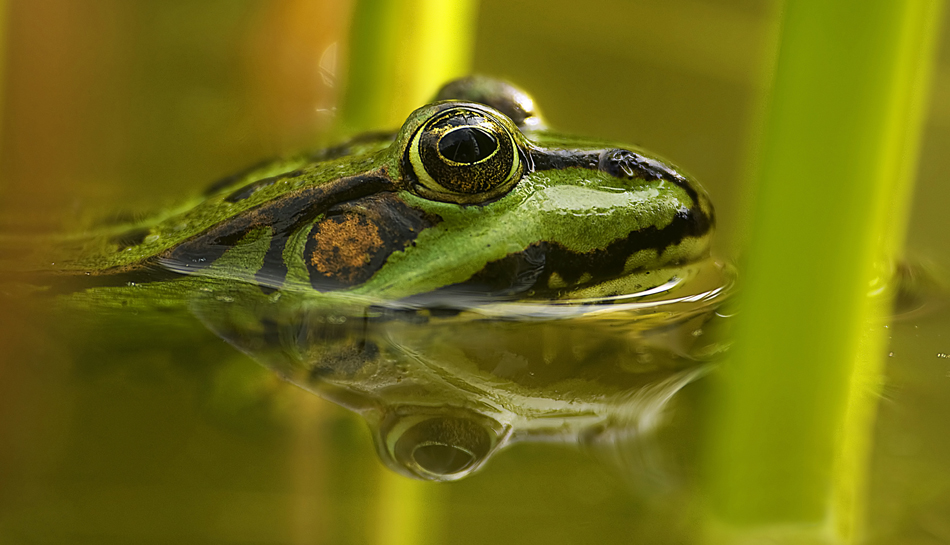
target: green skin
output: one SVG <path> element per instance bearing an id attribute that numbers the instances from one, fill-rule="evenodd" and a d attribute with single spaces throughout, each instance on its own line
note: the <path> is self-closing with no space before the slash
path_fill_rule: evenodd
<path id="1" fill-rule="evenodd" d="M 340 178 L 375 174 L 392 182 L 384 189 L 412 208 L 442 220 L 417 234 L 412 244 L 391 251 L 381 268 L 368 278 L 341 291 L 382 300 L 397 300 L 465 282 L 487 265 L 539 243 L 555 243 L 562 249 L 580 254 L 610 248 L 610 244 L 646 228 L 665 229 L 681 211 L 691 209 L 705 216 L 706 224 L 712 224 L 712 207 L 701 188 L 684 175 L 677 184 L 665 179 L 619 178 L 601 170 L 571 166 L 532 171 L 526 168 L 504 193 L 481 202 L 476 194 L 471 203 L 442 202 L 420 193 L 403 160 L 420 126 L 446 105 L 434 102 L 413 112 L 391 142 L 385 139 L 350 146 L 345 156 L 315 163 L 303 158 L 268 164 L 235 179 L 212 194 L 130 225 L 118 226 L 75 241 L 72 255 L 54 255 L 57 271 L 62 277 L 98 277 L 106 287 L 93 289 L 98 305 L 109 305 L 108 298 L 126 299 L 128 288 L 122 280 L 129 277 L 140 286 L 151 278 L 141 271 L 146 267 L 172 270 L 185 276 L 160 276 L 181 286 L 181 296 L 185 298 L 192 287 L 180 281 L 189 275 L 251 280 L 261 265 L 269 232 L 248 235 L 228 251 L 227 267 L 190 268 L 169 254 L 178 246 L 259 207 L 296 192 L 329 184 Z M 541 298 L 597 297 L 649 288 L 675 275 L 675 268 L 705 258 L 713 229 L 707 228 L 691 236 L 676 237 L 664 246 L 629 252 L 622 273 L 606 278 L 584 274 L 570 282 L 559 277 L 557 263 L 547 263 L 553 272 L 540 287 Z M 522 151 L 597 150 L 613 148 L 610 144 L 557 135 L 539 128 L 536 114 L 520 129 L 503 113 L 478 105 L 498 122 Z M 269 285 L 284 291 L 313 292 L 302 249 L 308 232 L 323 214 L 297 227 L 281 255 L 288 275 Z M 242 186 L 290 171 L 298 172 L 254 192 L 247 198 L 233 203 L 225 199 Z M 115 243 L 116 236 L 129 231 L 138 231 L 142 242 L 124 247 Z M 653 282 L 643 281 L 644 273 L 668 268 L 668 273 Z M 631 273 L 638 278 L 619 287 L 616 278 Z M 239 246 L 256 243 L 257 252 Z M 117 291 L 106 278 L 117 277 Z M 677 170 L 656 160 L 674 174 Z M 533 297 L 527 291 L 520 298 Z"/>
<path id="2" fill-rule="evenodd" d="M 628 326 L 639 319 L 625 315 L 609 330 L 602 321 L 502 322 L 481 320 L 492 304 L 539 305 L 584 302 L 628 295 L 681 281 L 707 261 L 714 212 L 699 185 L 666 163 L 637 150 L 548 132 L 528 96 L 508 84 L 484 78 L 469 78 L 448 84 L 433 103 L 414 111 L 395 135 L 364 136 L 334 150 L 264 165 L 216 185 L 209 194 L 132 224 L 109 227 L 60 241 L 53 250 L 54 269 L 30 275 L 43 278 L 68 308 L 124 313 L 155 308 L 187 309 L 222 337 L 290 381 L 362 413 L 376 432 L 379 453 L 391 467 L 408 475 L 433 480 L 455 480 L 478 468 L 493 452 L 517 439 L 585 431 L 636 417 L 625 408 L 631 391 L 659 382 L 675 392 L 693 363 L 679 362 L 666 351 L 641 369 L 633 362 L 644 353 L 636 341 L 655 329 L 695 318 L 704 309 L 651 314 L 642 326 Z M 431 461 L 445 450 L 423 452 L 418 445 L 438 444 L 457 454 L 455 461 Z M 408 308 L 418 319 L 390 319 Z M 447 317 L 434 311 L 449 306 L 457 309 Z M 300 216 L 287 224 L 287 209 Z M 460 147 L 449 146 L 453 130 Z M 254 183 L 277 175 L 271 184 Z"/>

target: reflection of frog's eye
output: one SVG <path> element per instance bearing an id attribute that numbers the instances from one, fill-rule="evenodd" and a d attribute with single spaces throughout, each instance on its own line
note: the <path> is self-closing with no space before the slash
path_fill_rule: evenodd
<path id="1" fill-rule="evenodd" d="M 394 417 L 383 425 L 381 441 L 385 456 L 397 464 L 396 469 L 427 480 L 442 481 L 456 480 L 469 474 L 485 460 L 497 444 L 497 437 L 494 430 L 470 418 L 432 414 Z"/>
<path id="2" fill-rule="evenodd" d="M 440 112 L 425 122 L 411 139 L 408 155 L 411 167 L 419 182 L 416 190 L 423 197 L 435 200 L 465 204 L 485 202 L 499 197 L 509 191 L 520 178 L 522 167 L 519 147 L 507 128 L 494 114 L 468 107 L 457 107 Z"/>

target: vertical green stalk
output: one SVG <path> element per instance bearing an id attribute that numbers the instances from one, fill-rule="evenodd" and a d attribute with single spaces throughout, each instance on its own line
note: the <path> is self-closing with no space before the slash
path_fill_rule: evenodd
<path id="1" fill-rule="evenodd" d="M 359 0 L 355 7 L 350 37 L 346 88 L 342 101 L 339 131 L 349 133 L 398 127 L 412 110 L 428 102 L 442 84 L 451 79 L 469 74 L 472 59 L 477 0 Z M 415 481 L 381 468 L 377 475 L 377 496 L 376 539 L 378 543 L 412 545 L 432 540 L 431 534 L 439 519 L 438 503 L 433 484 Z"/>
<path id="2" fill-rule="evenodd" d="M 347 133 L 398 127 L 411 111 L 429 101 L 441 85 L 451 79 L 468 74 L 471 65 L 477 0 L 359 0 L 355 8 L 349 46 L 347 83 L 341 110 L 341 128 Z"/>
<path id="3" fill-rule="evenodd" d="M 902 241 L 907 212 L 941 0 L 790 0 L 786 5 L 775 82 L 764 142 L 749 244 L 734 349 L 718 380 L 707 470 L 712 537 L 733 543 L 770 537 L 776 543 L 850 542 L 859 539 L 866 467 L 884 340 L 880 325 L 887 307 L 887 291 L 870 297 L 873 282 L 885 275 Z"/>

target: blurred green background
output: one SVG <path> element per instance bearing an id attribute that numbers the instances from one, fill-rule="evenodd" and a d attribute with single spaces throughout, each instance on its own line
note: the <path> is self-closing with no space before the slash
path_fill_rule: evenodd
<path id="1" fill-rule="evenodd" d="M 665 490 L 637 490 L 612 467 L 571 448 L 551 445 L 519 446 L 496 457 L 481 474 L 452 485 L 408 485 L 382 471 L 364 427 L 354 416 L 274 378 L 187 317 L 130 319 L 129 323 L 66 323 L 38 308 L 9 303 L 0 312 L 0 543 L 390 543 L 396 531 L 390 489 L 411 486 L 420 496 L 419 543 L 687 543 L 695 536 L 699 518 L 689 485 L 704 385 L 689 387 L 659 440 L 679 479 Z M 21 232 L 66 230 L 89 214 L 145 211 L 199 191 L 213 180 L 265 158 L 325 144 L 346 74 L 349 2 L 217 0 L 213 1 L 8 0 L 4 6 L 0 122 L 0 229 Z M 745 0 L 536 2 L 483 0 L 477 18 L 474 72 L 509 78 L 532 93 L 553 128 L 637 144 L 673 160 L 696 176 L 710 192 L 718 214 L 718 254 L 735 258 L 744 235 L 739 230 L 748 201 L 744 191 L 768 86 L 777 26 L 778 2 Z M 950 309 L 939 308 L 895 321 L 874 453 L 871 499 L 871 543 L 950 544 L 950 441 L 944 424 L 950 416 Z M 908 240 L 909 255 L 950 267 L 950 32 L 943 32 Z"/>

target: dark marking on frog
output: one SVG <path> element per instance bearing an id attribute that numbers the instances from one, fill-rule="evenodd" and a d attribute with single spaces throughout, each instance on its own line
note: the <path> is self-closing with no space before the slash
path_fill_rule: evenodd
<path id="1" fill-rule="evenodd" d="M 662 180 L 670 182 L 683 189 L 688 195 L 693 203 L 698 204 L 698 196 L 696 191 L 686 178 L 673 168 L 657 160 L 623 149 L 609 149 L 601 152 L 599 157 L 598 166 L 599 170 L 618 178 L 652 180 Z"/>
<path id="2" fill-rule="evenodd" d="M 438 288 L 432 291 L 409 296 L 399 301 L 415 309 L 424 309 L 431 318 L 454 317 L 466 308 L 500 300 L 513 300 L 538 286 L 545 275 L 548 258 L 547 252 L 548 244 L 542 242 L 531 245 L 523 251 L 512 253 L 499 260 L 490 262 L 464 282 Z M 427 316 L 415 310 L 410 310 L 406 317 L 401 319 L 408 321 L 417 320 L 426 321 Z M 394 316 L 392 309 L 387 316 Z"/>
<path id="3" fill-rule="evenodd" d="M 487 263 L 483 268 L 463 283 L 466 289 L 470 289 L 477 293 L 498 297 L 514 296 L 525 292 L 533 288 L 546 273 L 548 258 L 548 243 L 540 242 L 531 245 L 525 250 L 510 254 L 501 259 Z"/>
<path id="4" fill-rule="evenodd" d="M 557 170 L 562 170 L 568 168 L 580 168 L 592 170 L 599 170 L 599 151 L 551 150 L 534 148 L 529 151 L 529 155 L 532 159 L 534 171 Z"/>
<path id="5" fill-rule="evenodd" d="M 121 251 L 128 248 L 141 244 L 151 231 L 145 228 L 134 229 L 113 237 L 109 241 L 117 246 L 117 251 Z"/>
<path id="6" fill-rule="evenodd" d="M 382 193 L 368 196 L 358 200 L 342 203 L 327 210 L 325 217 L 314 224 L 308 236 L 305 248 L 304 257 L 313 287 L 321 292 L 354 286 L 365 282 L 381 269 L 391 254 L 403 250 L 413 242 L 420 232 L 440 222 L 441 218 L 427 214 L 408 205 L 392 193 Z"/>
<path id="7" fill-rule="evenodd" d="M 292 171 L 258 180 L 244 186 L 231 193 L 224 198 L 225 202 L 237 203 L 250 197 L 259 190 L 272 185 L 277 182 L 284 179 L 300 176 L 304 172 L 298 169 Z"/>
<path id="8" fill-rule="evenodd" d="M 579 285 L 581 278 L 588 274 L 591 279 L 584 281 L 585 286 L 618 277 L 631 271 L 624 271 L 627 258 L 641 250 L 655 249 L 659 254 L 666 248 L 679 243 L 685 238 L 703 236 L 712 228 L 712 224 L 704 213 L 697 214 L 695 209 L 681 209 L 667 226 L 659 229 L 653 226 L 629 233 L 627 237 L 615 241 L 602 248 L 587 252 L 575 252 L 555 242 L 548 242 L 546 252 L 550 266 L 539 276 L 535 291 L 550 293 L 547 287 L 551 276 L 556 273 L 569 286 Z"/>
<path id="9" fill-rule="evenodd" d="M 531 148 L 529 152 L 535 171 L 558 170 L 569 168 L 581 168 L 600 171 L 621 179 L 662 180 L 672 183 L 683 189 L 695 205 L 699 205 L 698 194 L 688 180 L 673 168 L 659 161 L 626 149 L 611 149 L 587 151 L 581 150 L 549 150 L 541 148 Z"/>
<path id="10" fill-rule="evenodd" d="M 262 227 L 270 227 L 272 234 L 262 267 L 255 276 L 261 286 L 280 288 L 286 276 L 286 267 L 281 257 L 289 236 L 300 226 L 314 219 L 334 205 L 376 193 L 396 191 L 397 187 L 382 169 L 365 174 L 337 179 L 323 184 L 298 190 L 244 211 L 233 217 L 221 222 L 161 253 L 137 263 L 100 270 L 82 270 L 41 273 L 31 272 L 30 283 L 50 286 L 44 293 L 51 295 L 69 293 L 99 287 L 113 287 L 152 282 L 173 281 L 189 274 L 197 273 L 210 266 L 228 250 L 236 245 L 252 230 Z"/>
<path id="11" fill-rule="evenodd" d="M 352 154 L 354 148 L 358 146 L 376 143 L 384 143 L 393 141 L 397 133 L 393 131 L 373 131 L 358 135 L 338 145 L 319 150 L 308 155 L 308 159 L 317 162 L 338 159 Z"/>
<path id="12" fill-rule="evenodd" d="M 67 294 L 94 288 L 129 286 L 154 282 L 166 282 L 184 278 L 180 274 L 167 270 L 151 260 L 129 266 L 118 267 L 95 273 L 88 271 L 53 271 L 31 272 L 23 279 L 34 285 L 47 286 L 40 294 L 50 296 Z"/>
<path id="13" fill-rule="evenodd" d="M 584 252 L 573 251 L 556 242 L 546 241 L 536 242 L 523 251 L 512 253 L 501 259 L 490 262 L 466 281 L 411 298 L 414 303 L 441 302 L 451 301 L 453 296 L 468 303 L 472 303 L 483 297 L 496 298 L 514 298 L 532 291 L 532 297 L 550 298 L 566 288 L 550 288 L 549 281 L 556 273 L 569 288 L 598 283 L 633 272 L 625 270 L 627 258 L 641 250 L 654 249 L 658 252 L 689 237 L 702 237 L 713 227 L 705 214 L 696 214 L 694 209 L 682 209 L 667 226 L 661 229 L 651 226 L 632 232 L 600 249 Z"/>
<path id="14" fill-rule="evenodd" d="M 159 255 L 158 262 L 180 271 L 200 271 L 213 263 L 251 231 L 261 227 L 271 227 L 270 244 L 265 254 L 262 266 L 256 274 L 255 279 L 259 285 L 270 287 L 280 287 L 285 279 L 287 268 L 282 256 L 286 243 L 295 230 L 319 216 L 335 205 L 374 194 L 395 191 L 395 186 L 383 170 L 373 173 L 341 178 L 316 186 L 309 187 L 291 192 L 247 210 L 196 235 Z"/>
<path id="15" fill-rule="evenodd" d="M 327 161 L 341 158 L 350 155 L 356 146 L 377 143 L 383 143 L 394 140 L 396 132 L 391 131 L 378 131 L 361 134 L 341 144 L 321 149 L 311 153 L 305 157 L 309 160 L 316 162 Z M 278 162 L 279 158 L 271 158 L 259 162 L 219 179 L 212 183 L 203 191 L 202 195 L 208 197 L 232 186 L 256 172 Z M 264 181 L 259 180 L 246 186 L 239 188 L 225 199 L 229 202 L 237 202 L 248 196 L 240 197 L 241 191 Z M 299 170 L 292 173 L 287 173 L 264 179 L 266 180 L 283 178 L 299 174 Z"/>

